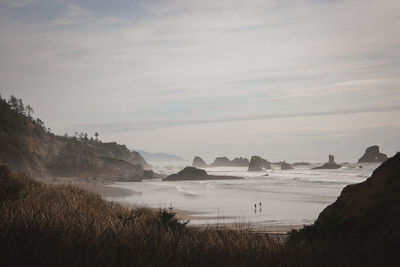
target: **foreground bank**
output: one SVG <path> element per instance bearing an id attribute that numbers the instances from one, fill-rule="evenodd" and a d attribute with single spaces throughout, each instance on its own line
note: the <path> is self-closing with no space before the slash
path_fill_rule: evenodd
<path id="1" fill-rule="evenodd" d="M 321 219 L 320 224 L 292 234 L 287 242 L 271 240 L 267 234 L 225 229 L 218 230 L 208 229 L 197 231 L 191 230 L 175 219 L 173 212 L 167 209 L 158 211 L 144 208 L 132 209 L 102 200 L 100 196 L 69 185 L 47 185 L 20 174 L 11 174 L 6 165 L 0 165 L 0 252 L 3 266 L 46 266 L 50 265 L 67 266 L 205 266 L 266 266 L 346 266 L 350 265 L 395 266 L 400 260 L 396 252 L 399 245 L 398 227 L 390 227 L 391 233 L 381 230 L 389 222 L 398 223 L 397 203 L 384 203 L 390 214 L 384 213 L 385 217 L 373 217 L 363 214 L 363 219 L 370 224 L 359 224 L 358 220 L 353 221 L 352 228 L 347 228 L 340 223 L 341 228 L 329 228 L 328 222 Z M 389 194 L 398 193 L 398 182 L 389 182 L 398 179 L 400 153 L 374 172 L 382 183 L 392 185 Z M 382 234 L 381 238 L 356 239 L 350 235 L 354 232 L 357 237 L 362 233 L 364 225 L 369 225 L 365 232 L 373 238 Z M 387 253 L 377 252 L 377 247 L 384 247 Z M 335 233 L 341 233 L 341 238 L 336 238 Z M 353 191 L 348 189 L 343 192 Z"/>

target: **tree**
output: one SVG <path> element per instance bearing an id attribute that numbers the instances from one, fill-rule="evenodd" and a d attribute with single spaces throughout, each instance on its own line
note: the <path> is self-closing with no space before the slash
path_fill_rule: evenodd
<path id="1" fill-rule="evenodd" d="M 18 99 L 13 95 L 12 94 L 9 98 L 8 103 L 11 107 L 13 110 L 17 110 L 18 104 Z"/>
<path id="2" fill-rule="evenodd" d="M 29 119 L 32 119 L 31 115 L 35 112 L 34 111 L 30 105 L 28 104 L 25 108 Z"/>
<path id="3" fill-rule="evenodd" d="M 98 141 L 99 133 L 97 132 L 95 132 L 95 135 L 94 133 L 96 141 Z"/>
<path id="4" fill-rule="evenodd" d="M 44 122 L 38 118 L 37 117 L 36 122 L 42 129 L 45 129 Z"/>
<path id="5" fill-rule="evenodd" d="M 17 112 L 20 114 L 24 114 L 25 116 L 25 109 L 22 99 L 17 99 Z"/>

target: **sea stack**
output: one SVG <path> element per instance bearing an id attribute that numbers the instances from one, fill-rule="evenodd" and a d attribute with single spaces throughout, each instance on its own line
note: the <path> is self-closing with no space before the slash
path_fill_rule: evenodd
<path id="1" fill-rule="evenodd" d="M 233 159 L 231 163 L 232 163 L 232 166 L 239 167 L 248 167 L 249 165 L 249 160 L 246 158 L 241 157 L 239 158 L 237 158 L 237 157 Z"/>
<path id="2" fill-rule="evenodd" d="M 215 167 L 232 166 L 232 162 L 228 159 L 230 158 L 224 157 L 217 157 L 211 165 L 214 167 Z"/>
<path id="3" fill-rule="evenodd" d="M 206 162 L 200 157 L 199 156 L 195 156 L 193 160 L 192 166 L 194 167 L 203 168 L 207 166 Z"/>
<path id="4" fill-rule="evenodd" d="M 337 169 L 341 167 L 341 165 L 336 164 L 334 160 L 334 156 L 333 155 L 329 155 L 329 160 L 328 162 L 323 164 L 322 166 L 318 166 L 314 168 L 312 168 L 313 170 L 320 169 Z"/>
<path id="5" fill-rule="evenodd" d="M 252 157 L 249 164 L 248 171 L 262 171 L 266 169 L 271 169 L 271 167 L 268 161 L 258 156 L 252 156 Z"/>
<path id="6" fill-rule="evenodd" d="M 281 170 L 288 170 L 293 169 L 292 165 L 288 163 L 287 164 L 284 160 L 280 165 L 281 165 Z"/>
<path id="7" fill-rule="evenodd" d="M 387 160 L 388 159 L 387 155 L 380 152 L 379 150 L 379 146 L 375 145 L 367 148 L 364 154 L 358 161 L 358 163 L 381 163 Z"/>

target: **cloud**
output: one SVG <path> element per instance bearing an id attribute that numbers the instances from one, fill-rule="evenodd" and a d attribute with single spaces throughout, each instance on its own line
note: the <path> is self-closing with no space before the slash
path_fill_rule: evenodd
<path id="1" fill-rule="evenodd" d="M 3 0 L 3 4 L 4 4 L 9 7 L 14 8 L 21 7 L 25 7 L 33 4 L 35 0 Z"/>
<path id="2" fill-rule="evenodd" d="M 7 1 L 8 6 L 26 6 L 10 12 L 1 12 L 0 34 L 7 37 L 0 40 L 0 83 L 3 96 L 12 93 L 24 98 L 25 102 L 37 107 L 37 112 L 53 128 L 73 132 L 75 127 L 100 127 L 121 137 L 124 131 L 143 132 L 147 129 L 156 130 L 228 122 L 244 123 L 248 121 L 272 118 L 313 118 L 335 114 L 356 114 L 369 112 L 383 116 L 384 111 L 398 111 L 400 79 L 400 35 L 399 1 L 350 0 L 346 1 L 275 1 L 135 1 L 130 3 L 99 1 L 95 3 L 72 1 Z M 176 143 L 177 147 L 192 145 Z M 368 123 L 376 123 L 378 116 Z M 258 139 L 260 145 L 266 140 Z"/>
<path id="3" fill-rule="evenodd" d="M 108 129 L 112 131 L 131 131 L 154 130 L 162 128 L 175 127 L 179 126 L 192 125 L 211 124 L 215 123 L 238 122 L 245 121 L 264 120 L 282 118 L 297 118 L 316 117 L 336 115 L 344 115 L 366 113 L 373 113 L 391 111 L 400 111 L 400 105 L 396 105 L 392 106 L 368 107 L 330 110 L 311 112 L 305 112 L 295 113 L 291 112 L 281 113 L 271 113 L 229 117 L 186 120 L 161 120 L 139 121 L 131 120 L 119 122 L 88 124 L 79 125 L 78 128 L 95 129 Z"/>

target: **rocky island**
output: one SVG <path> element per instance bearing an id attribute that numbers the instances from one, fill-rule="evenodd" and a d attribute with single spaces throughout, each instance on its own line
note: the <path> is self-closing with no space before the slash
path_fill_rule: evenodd
<path id="1" fill-rule="evenodd" d="M 185 167 L 185 168 L 176 174 L 169 175 L 169 176 L 163 179 L 163 181 L 172 181 L 199 180 L 236 180 L 243 179 L 245 178 L 234 176 L 228 176 L 214 175 L 210 175 L 204 170 L 193 167 Z"/>
<path id="2" fill-rule="evenodd" d="M 358 163 L 381 163 L 387 160 L 388 158 L 386 154 L 380 152 L 379 150 L 379 146 L 375 145 L 367 148 L 364 154 L 358 161 Z"/>
<path id="3" fill-rule="evenodd" d="M 237 167 L 248 167 L 249 165 L 249 160 L 246 158 L 241 157 L 239 158 L 237 157 L 235 158 L 231 161 L 232 165 L 232 166 Z"/>
<path id="4" fill-rule="evenodd" d="M 252 157 L 249 164 L 248 171 L 262 171 L 267 169 L 271 169 L 270 163 L 266 160 L 258 156 L 252 156 Z"/>
<path id="5" fill-rule="evenodd" d="M 284 161 L 279 165 L 281 166 L 281 170 L 289 170 L 293 169 L 293 166 L 290 164 Z"/>
<path id="6" fill-rule="evenodd" d="M 337 169 L 341 167 L 341 165 L 339 165 L 334 161 L 334 157 L 333 155 L 329 155 L 329 160 L 326 164 L 325 162 L 322 166 L 318 166 L 311 169 L 313 170 L 322 169 Z"/>
<path id="7" fill-rule="evenodd" d="M 199 156 L 195 156 L 193 160 L 192 165 L 194 167 L 202 168 L 207 167 L 207 163 L 200 157 Z"/>
<path id="8" fill-rule="evenodd" d="M 195 167 L 201 168 L 210 167 L 248 167 L 249 165 L 249 161 L 247 158 L 241 157 L 237 157 L 235 158 L 231 161 L 229 158 L 225 157 L 219 157 L 215 158 L 214 162 L 209 165 L 200 157 L 199 156 L 195 156 L 193 160 L 192 166 Z"/>

